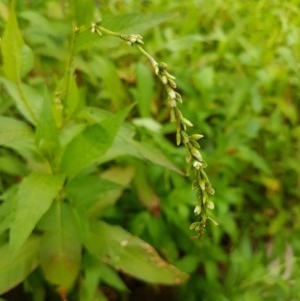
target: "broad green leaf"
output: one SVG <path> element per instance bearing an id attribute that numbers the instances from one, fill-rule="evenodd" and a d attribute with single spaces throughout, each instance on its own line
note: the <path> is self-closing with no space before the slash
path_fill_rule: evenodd
<path id="1" fill-rule="evenodd" d="M 92 22 L 93 22 L 94 14 L 94 10 L 95 4 L 93 0 L 84 0 L 86 1 L 79 0 L 75 0 L 70 3 L 73 5 L 74 13 L 74 17 L 77 26 L 84 25 L 86 25 Z"/>
<path id="2" fill-rule="evenodd" d="M 20 12 L 20 16 L 24 19 L 30 23 L 29 32 L 28 34 L 35 35 L 41 35 L 42 33 L 46 36 L 53 36 L 53 37 L 57 36 L 58 31 L 57 30 L 57 26 L 53 26 L 53 23 L 56 24 L 50 20 L 44 15 L 39 12 L 32 9 L 30 10 L 24 10 Z M 44 40 L 39 37 L 40 38 L 39 42 L 43 41 L 44 43 Z M 59 29 L 61 30 L 61 25 Z"/>
<path id="3" fill-rule="evenodd" d="M 77 207 L 84 207 L 88 208 L 93 205 L 97 202 L 101 201 L 101 199 L 106 199 L 106 196 L 110 191 L 117 190 L 124 187 L 113 182 L 94 175 L 84 175 L 76 177 L 69 182 L 66 188 L 66 194 L 69 200 Z"/>
<path id="4" fill-rule="evenodd" d="M 30 47 L 24 44 L 21 49 L 21 61 L 22 63 L 20 73 L 22 74 L 20 74 L 22 78 L 24 77 L 33 69 L 34 65 L 34 53 Z"/>
<path id="5" fill-rule="evenodd" d="M 73 177 L 85 168 L 91 165 L 101 158 L 103 155 L 111 145 L 115 137 L 120 126 L 132 107 L 131 105 L 130 107 L 104 120 L 98 124 L 96 124 L 89 126 L 72 140 L 66 147 L 61 163 L 62 169 L 69 177 Z"/>
<path id="6" fill-rule="evenodd" d="M 9 244 L 4 245 L 0 249 L 0 295 L 8 291 L 23 281 L 27 276 L 33 270 L 37 267 L 38 263 L 38 256 L 40 241 L 40 239 L 36 237 L 30 237 L 16 253 L 12 257 L 11 250 Z"/>
<path id="7" fill-rule="evenodd" d="M 183 175 L 183 173 L 163 152 L 159 147 L 152 143 L 145 141 L 137 141 L 133 139 L 136 133 L 134 129 L 131 125 L 127 124 L 123 124 L 120 129 L 115 138 L 113 143 L 106 153 L 101 158 L 98 162 L 101 163 L 106 162 L 121 156 L 131 156 L 154 163 Z M 83 114 L 85 119 L 95 122 L 103 119 L 107 112 L 103 112 L 94 108 L 88 108 L 91 110 L 85 110 Z M 109 114 L 108 116 L 113 116 Z"/>
<path id="8" fill-rule="evenodd" d="M 103 16 L 103 26 L 111 30 L 120 32 L 125 33 L 141 33 L 151 28 L 155 27 L 164 22 L 179 15 L 171 13 L 161 13 L 157 14 L 132 14 L 113 16 Z"/>
<path id="9" fill-rule="evenodd" d="M 69 80 L 68 93 L 66 100 L 66 105 L 67 115 L 70 120 L 76 112 L 76 111 L 79 107 L 81 103 L 81 100 L 78 87 L 77 86 L 76 80 L 75 76 L 71 76 Z"/>
<path id="10" fill-rule="evenodd" d="M 249 92 L 251 89 L 251 81 L 247 78 L 244 78 L 236 80 L 236 84 L 238 85 L 239 89 L 235 89 L 232 95 L 231 105 L 226 108 L 226 117 L 228 121 L 233 119 L 234 117 L 235 119 L 238 114 L 240 114 L 241 109 L 244 105 L 247 100 L 251 96 L 248 96 Z"/>
<path id="11" fill-rule="evenodd" d="M 163 260 L 151 246 L 139 238 L 132 235 L 120 227 L 109 225 L 103 222 L 97 222 L 91 227 L 91 231 L 88 235 L 88 241 L 87 246 L 90 252 L 102 261 L 104 260 L 118 270 L 145 281 L 152 283 L 173 285 L 182 283 L 187 280 L 188 275 Z"/>
<path id="12" fill-rule="evenodd" d="M 98 262 L 97 264 L 98 264 L 100 272 L 100 278 L 102 282 L 118 290 L 119 291 L 124 292 L 128 291 L 127 287 L 118 274 L 114 269 L 105 264 L 102 264 Z"/>
<path id="13" fill-rule="evenodd" d="M 103 81 L 103 87 L 105 90 L 105 94 L 107 94 L 109 98 L 110 98 L 113 105 L 114 109 L 118 111 L 124 107 L 123 103 L 127 102 L 126 101 L 126 93 L 123 85 L 118 75 L 118 71 L 114 63 L 108 59 L 104 58 L 98 57 L 96 61 L 98 66 L 97 67 L 101 71 L 99 75 Z"/>
<path id="14" fill-rule="evenodd" d="M 27 120 L 33 124 L 36 124 L 39 117 L 40 113 L 43 103 L 43 98 L 40 93 L 36 91 L 33 87 L 25 84 L 16 85 L 16 84 L 3 78 L 0 78 L 0 81 L 4 86 L 14 101 L 18 110 Z"/>
<path id="15" fill-rule="evenodd" d="M 136 168 L 134 180 L 135 189 L 136 189 L 139 201 L 149 210 L 152 211 L 157 210 L 155 209 L 159 207 L 160 199 L 156 193 L 154 188 L 149 182 L 147 176 L 147 166 L 143 164 L 142 165 L 140 161 L 135 164 L 135 170 Z"/>
<path id="16" fill-rule="evenodd" d="M 24 122 L 17 120 L 18 119 L 8 117 L 0 116 L 0 145 L 3 146 L 10 147 L 16 142 L 21 140 L 25 140 L 29 138 L 33 138 L 33 134 L 32 130 L 29 126 L 29 125 Z"/>
<path id="17" fill-rule="evenodd" d="M 261 157 L 258 153 L 254 151 L 250 148 L 246 146 L 240 145 L 237 148 L 237 152 L 236 156 L 244 161 L 252 163 L 258 170 L 260 170 L 268 175 L 272 174 L 272 172 L 270 168 L 263 157 Z"/>
<path id="18" fill-rule="evenodd" d="M 12 3 L 11 6 L 9 16 L 6 24 L 5 29 L 3 36 L 2 43 L 3 63 L 4 63 L 3 69 L 5 74 L 8 79 L 14 82 L 18 82 L 20 79 L 21 66 L 22 62 L 21 57 L 21 53 L 22 47 L 24 43 L 19 29 L 15 12 L 13 5 Z"/>
<path id="19" fill-rule="evenodd" d="M 128 290 L 126 286 L 122 280 L 119 276 L 116 271 L 115 271 L 110 267 L 104 264 L 99 262 L 96 258 L 92 256 L 88 253 L 86 253 L 84 259 L 83 265 L 84 271 L 84 280 L 82 283 L 81 296 L 80 300 L 85 301 L 95 301 L 95 296 L 99 290 L 99 282 L 109 285 L 111 287 L 116 289 L 121 292 L 127 292 Z"/>
<path id="20" fill-rule="evenodd" d="M 13 175 L 18 176 L 23 176 L 26 174 L 27 170 L 24 164 L 20 159 L 21 158 L 14 156 L 16 155 L 8 154 L 6 155 L 0 156 L 0 172 L 4 172 L 4 173 Z"/>
<path id="21" fill-rule="evenodd" d="M 151 102 L 154 96 L 154 80 L 151 72 L 149 68 L 142 64 L 138 64 L 136 68 L 137 86 L 135 90 L 133 91 L 134 97 L 138 107 L 139 111 L 141 117 L 150 117 L 151 115 L 150 109 L 151 107 Z"/>
<path id="22" fill-rule="evenodd" d="M 101 162 L 105 162 L 124 155 L 132 156 L 164 167 L 168 169 L 176 172 L 180 174 L 184 174 L 163 152 L 159 147 L 152 143 L 145 141 L 135 141 L 131 135 L 132 131 L 127 128 L 122 127 L 112 145 L 107 152 L 101 159 Z"/>
<path id="23" fill-rule="evenodd" d="M 44 99 L 43 104 L 37 124 L 35 136 L 36 140 L 38 146 L 42 151 L 48 158 L 52 158 L 54 154 L 58 150 L 60 146 L 58 134 L 58 130 L 52 113 L 52 108 L 50 103 L 50 99 L 46 96 Z"/>
<path id="24" fill-rule="evenodd" d="M 133 166 L 127 166 L 123 167 L 115 166 L 110 168 L 100 175 L 102 178 L 114 183 L 119 186 L 113 190 L 107 191 L 98 202 L 94 204 L 94 205 L 90 210 L 90 217 L 99 217 L 105 208 L 109 207 L 114 205 L 118 199 L 122 196 L 123 192 L 128 186 L 131 182 L 133 178 L 134 174 L 134 170 Z"/>
<path id="25" fill-rule="evenodd" d="M 5 191 L 3 195 L 0 196 L 1 205 L 0 206 L 0 236 L 4 231 L 8 230 L 11 224 L 13 209 L 14 209 L 17 191 L 17 187 L 16 184 Z"/>
<path id="26" fill-rule="evenodd" d="M 78 228 L 71 209 L 69 205 L 61 202 L 54 202 L 50 209 L 40 222 L 41 227 L 45 232 L 41 242 L 41 265 L 46 279 L 53 284 L 57 285 L 59 289 L 68 290 L 72 287 L 79 273 L 81 262 L 81 246 L 80 237 L 78 234 Z"/>
<path id="27" fill-rule="evenodd" d="M 89 126 L 82 132 L 73 139 L 67 146 L 64 152 L 61 165 L 63 170 L 68 176 L 72 178 L 85 168 L 95 162 L 97 158 L 104 154 L 111 142 L 112 137 L 106 128 L 98 124 L 94 124 L 96 125 Z"/>
<path id="28" fill-rule="evenodd" d="M 19 187 L 16 198 L 16 206 L 12 221 L 10 232 L 10 242 L 11 250 L 13 253 L 17 251 L 29 236 L 42 216 L 45 214 L 50 207 L 53 200 L 57 195 L 63 184 L 65 177 L 62 175 L 55 175 L 36 173 L 32 173 L 28 177 L 24 178 Z"/>

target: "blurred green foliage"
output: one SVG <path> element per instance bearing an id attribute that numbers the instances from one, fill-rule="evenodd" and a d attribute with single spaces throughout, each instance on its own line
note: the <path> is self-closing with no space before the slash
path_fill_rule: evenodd
<path id="1" fill-rule="evenodd" d="M 69 52 L 68 44 L 74 19 L 79 24 L 88 25 L 101 16 L 106 27 L 114 30 L 142 34 L 148 50 L 157 58 L 168 63 L 169 68 L 176 77 L 184 102 L 180 107 L 185 116 L 193 122 L 195 132 L 205 134 L 202 144 L 205 159 L 208 164 L 207 172 L 216 191 L 214 217 L 219 222 L 219 227 L 209 226 L 203 239 L 193 240 L 189 226 L 194 220 L 195 193 L 191 189 L 191 184 L 180 172 L 185 169 L 184 149 L 175 147 L 175 128 L 169 121 L 169 113 L 165 101 L 165 94 L 144 57 L 133 47 L 111 37 L 92 40 L 88 34 L 78 40 L 74 62 L 78 90 L 72 87 L 70 122 L 76 116 L 78 108 L 77 99 L 83 100 L 82 106 L 98 107 L 93 110 L 83 110 L 78 118 L 82 120 L 102 120 L 109 111 L 117 114 L 134 102 L 136 106 L 129 115 L 130 123 L 124 123 L 111 147 L 96 163 L 101 163 L 96 179 L 87 173 L 76 178 L 66 189 L 73 206 L 107 222 L 119 225 L 151 244 L 167 261 L 190 274 L 190 279 L 175 289 L 173 300 L 202 301 L 223 301 L 296 300 L 300 294 L 299 238 L 300 232 L 300 115 L 300 19 L 300 2 L 296 0 L 223 1 L 219 0 L 157 1 L 74 1 L 77 11 L 66 1 L 21 1 L 16 1 L 17 14 L 23 38 L 27 47 L 22 48 L 22 67 L 20 71 L 26 96 L 35 104 L 39 104 L 39 97 L 47 98 L 47 93 L 59 100 L 61 87 Z M 1 195 L 0 219 L 1 246 L 7 241 L 6 225 L 10 218 L 1 212 L 11 212 L 7 201 L 15 195 L 15 186 L 20 178 L 28 175 L 28 164 L 17 153 L 20 148 L 27 159 L 28 146 L 16 143 L 11 150 L 0 148 Z M 94 257 L 86 255 L 80 268 L 80 275 L 85 275 L 88 286 L 79 283 L 81 298 L 89 296 L 88 300 L 104 300 L 109 297 L 99 293 L 94 299 L 90 295 L 96 287 L 109 287 L 126 300 L 134 299 L 135 290 L 128 291 L 122 279 L 104 264 L 96 263 Z M 0 113 L 4 116 L 22 120 L 12 85 L 3 79 L 4 66 L 1 72 Z M 24 290 L 33 295 L 34 300 L 42 300 L 49 289 L 39 277 L 41 271 L 37 268 L 23 283 Z M 0 6 L 0 31 L 2 38 L 9 11 L 8 1 L 1 1 Z M 24 257 L 33 258 L 27 247 L 35 254 L 37 242 L 33 237 L 24 247 Z M 55 129 L 40 151 L 55 150 Z M 63 135 L 66 143 L 83 129 L 67 129 Z M 72 162 L 65 157 L 66 170 L 73 174 Z M 14 123 L 25 136 L 31 130 Z M 95 248 L 103 242 L 108 237 L 95 238 Z M 39 142 L 45 131 L 41 125 L 36 138 Z M 47 227 L 47 220 L 39 226 L 40 232 Z M 77 301 L 78 297 L 74 292 L 68 297 Z M 54 118 L 58 124 L 62 117 L 54 114 Z M 122 236 L 122 230 L 118 227 L 115 233 Z M 104 229 L 102 222 L 93 227 Z M 43 118 L 51 123 L 51 118 L 45 114 Z M 13 79 L 18 75 L 11 73 L 9 80 Z M 75 86 L 73 79 L 68 85 Z M 45 85 L 50 92 L 45 93 Z M 51 221 L 51 211 L 47 216 Z"/>

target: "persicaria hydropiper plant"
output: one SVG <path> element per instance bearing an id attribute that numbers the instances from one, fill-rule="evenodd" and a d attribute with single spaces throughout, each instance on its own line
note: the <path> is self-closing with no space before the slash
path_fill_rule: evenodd
<path id="1" fill-rule="evenodd" d="M 190 176 L 192 180 L 192 189 L 197 191 L 197 202 L 193 213 L 198 217 L 198 221 L 192 223 L 190 229 L 196 232 L 195 238 L 202 236 L 205 231 L 207 220 L 210 220 L 215 226 L 218 223 L 209 216 L 208 211 L 214 209 L 214 203 L 207 197 L 214 194 L 214 190 L 205 171 L 207 165 L 203 159 L 200 150 L 199 140 L 204 136 L 200 134 L 195 134 L 189 135 L 188 128 L 194 126 L 188 119 L 184 117 L 177 104 L 182 103 L 182 96 L 176 90 L 175 76 L 169 73 L 167 64 L 163 62 L 157 62 L 145 49 L 142 35 L 136 34 L 123 34 L 109 30 L 102 26 L 100 21 L 93 23 L 89 26 L 83 26 L 74 30 L 74 34 L 77 35 L 84 31 L 88 30 L 100 36 L 106 34 L 117 37 L 127 42 L 127 44 L 131 46 L 135 45 L 139 49 L 141 53 L 147 57 L 154 70 L 155 74 L 164 86 L 167 94 L 167 103 L 170 109 L 170 119 L 176 126 L 176 139 L 177 145 L 183 144 L 186 149 L 187 176 Z"/>

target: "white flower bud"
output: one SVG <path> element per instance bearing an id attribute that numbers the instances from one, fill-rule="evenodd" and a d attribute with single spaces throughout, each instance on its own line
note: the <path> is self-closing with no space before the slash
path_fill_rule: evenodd
<path id="1" fill-rule="evenodd" d="M 193 167 L 197 169 L 198 170 L 204 165 L 202 163 L 198 161 L 194 161 L 193 163 Z"/>
<path id="2" fill-rule="evenodd" d="M 211 210 L 215 209 L 214 208 L 214 203 L 212 201 L 208 201 L 206 204 L 207 208 Z"/>
<path id="3" fill-rule="evenodd" d="M 197 205 L 194 210 L 194 214 L 197 215 L 199 215 L 201 212 L 201 207 L 198 205 Z"/>

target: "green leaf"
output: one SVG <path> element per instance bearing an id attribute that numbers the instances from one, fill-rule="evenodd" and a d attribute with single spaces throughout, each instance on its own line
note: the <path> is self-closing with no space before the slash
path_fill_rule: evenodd
<path id="1" fill-rule="evenodd" d="M 56 201 L 40 222 L 41 227 L 45 232 L 44 236 L 41 242 L 41 265 L 46 279 L 50 282 L 58 286 L 59 289 L 68 290 L 72 287 L 78 275 L 81 263 L 81 246 L 80 237 L 78 234 L 78 228 L 71 209 L 68 204 Z"/>
<path id="2" fill-rule="evenodd" d="M 35 124 L 39 118 L 41 110 L 43 103 L 43 97 L 32 87 L 28 85 L 24 84 L 17 85 L 14 83 L 3 78 L 0 78 L 0 82 L 3 84 L 14 101 L 18 110 L 30 123 Z"/>
<path id="3" fill-rule="evenodd" d="M 27 170 L 24 163 L 20 160 L 20 158 L 15 156 L 15 154 L 13 154 L 13 155 L 9 153 L 9 154 L 1 156 L 0 157 L 0 172 L 4 172 L 4 173 L 13 175 L 18 176 L 22 175 L 23 176 L 26 174 Z"/>
<path id="4" fill-rule="evenodd" d="M 18 120 L 14 118 L 4 117 L 5 116 L 0 116 L 0 145 L 3 146 L 10 147 L 16 142 L 21 140 L 25 140 L 29 138 L 33 138 L 33 134 L 32 130 L 29 126 L 29 125 L 24 122 Z"/>
<path id="5" fill-rule="evenodd" d="M 4 194 L 0 196 L 0 201 L 2 201 L 1 205 L 0 206 L 0 236 L 4 231 L 8 230 L 11 224 L 12 217 L 12 213 L 14 208 L 16 197 L 17 190 L 17 186 L 15 185 L 6 190 Z"/>
<path id="6" fill-rule="evenodd" d="M 125 284 L 115 270 L 108 266 L 109 265 L 102 264 L 98 262 L 98 264 L 97 262 L 100 272 L 100 279 L 106 284 L 122 292 L 128 292 L 128 289 Z"/>
<path id="7" fill-rule="evenodd" d="M 5 28 L 2 41 L 3 63 L 4 63 L 3 67 L 6 77 L 10 80 L 17 83 L 20 79 L 21 65 L 22 62 L 21 57 L 21 52 L 23 44 L 23 40 L 19 29 L 15 12 L 13 5 L 12 3 L 11 6 L 9 16 Z"/>
<path id="8" fill-rule="evenodd" d="M 34 53 L 30 47 L 24 44 L 21 49 L 21 61 L 22 63 L 20 72 L 22 78 L 24 77 L 33 69 L 34 65 Z"/>
<path id="9" fill-rule="evenodd" d="M 50 207 L 53 200 L 57 195 L 63 184 L 65 177 L 62 175 L 53 175 L 36 173 L 32 173 L 28 177 L 24 178 L 19 187 L 16 198 L 16 206 L 10 231 L 10 244 L 12 253 L 16 252 L 29 236 L 37 223 Z"/>
<path id="10" fill-rule="evenodd" d="M 162 166 L 179 174 L 184 174 L 164 153 L 161 149 L 152 142 L 142 141 L 137 141 L 133 139 L 136 133 L 134 129 L 128 124 L 123 124 L 115 139 L 113 143 L 106 153 L 99 162 L 103 163 L 109 161 L 118 157 L 127 155 L 131 156 Z"/>
<path id="11" fill-rule="evenodd" d="M 84 259 L 83 267 L 84 269 L 84 281 L 82 282 L 81 293 L 81 300 L 88 301 L 93 301 L 99 299 L 95 299 L 95 296 L 99 290 L 99 282 L 107 284 L 111 287 L 116 289 L 121 292 L 127 292 L 128 290 L 126 286 L 122 280 L 119 276 L 113 269 L 108 266 L 104 264 L 99 262 L 96 258 L 92 256 L 88 253 L 86 253 Z M 106 298 L 103 300 L 107 300 Z"/>
<path id="12" fill-rule="evenodd" d="M 58 130 L 52 113 L 52 109 L 49 97 L 46 96 L 44 99 L 42 108 L 40 114 L 40 116 L 37 123 L 35 136 L 36 140 L 38 146 L 42 151 L 48 158 L 52 158 L 53 154 L 58 150 L 60 146 L 58 134 Z"/>
<path id="13" fill-rule="evenodd" d="M 0 249 L 0 295 L 8 291 L 23 281 L 31 271 L 37 267 L 38 263 L 38 256 L 40 241 L 37 237 L 30 237 L 18 251 L 12 256 L 11 251 L 9 244 L 4 245 Z"/>
<path id="14" fill-rule="evenodd" d="M 126 109 L 104 120 L 98 124 L 96 124 L 89 126 L 79 134 L 67 145 L 63 156 L 61 165 L 63 170 L 69 177 L 73 177 L 85 168 L 99 160 L 111 145 L 120 126 L 132 107 L 132 105 Z"/>
<path id="15" fill-rule="evenodd" d="M 270 168 L 264 158 L 262 157 L 256 152 L 247 146 L 239 145 L 237 148 L 237 154 L 236 156 L 242 160 L 252 163 L 258 170 L 260 170 L 268 175 L 271 175 L 272 173 L 271 169 Z"/>
<path id="16" fill-rule="evenodd" d="M 81 100 L 79 92 L 77 85 L 75 76 L 71 76 L 69 80 L 69 87 L 68 94 L 66 99 L 67 113 L 68 118 L 71 119 L 74 115 L 79 107 L 81 103 Z"/>
<path id="17" fill-rule="evenodd" d="M 103 222 L 96 222 L 91 228 L 91 230 L 88 236 L 88 250 L 103 262 L 103 260 L 117 269 L 142 280 L 152 283 L 173 285 L 181 283 L 187 280 L 188 275 L 164 261 L 151 246 L 139 238 L 132 235 L 120 227 L 109 225 Z"/>
<path id="18" fill-rule="evenodd" d="M 149 182 L 147 175 L 147 167 L 146 165 L 141 163 L 142 162 L 137 162 L 135 165 L 136 173 L 135 171 L 134 183 L 135 187 L 138 197 L 139 201 L 149 210 L 152 211 L 159 207 L 160 199 L 156 193 L 155 190 Z"/>
<path id="19" fill-rule="evenodd" d="M 141 33 L 151 28 L 155 27 L 164 22 L 179 15 L 172 13 L 160 13 L 158 14 L 132 14 L 113 16 L 104 16 L 103 21 L 103 26 L 110 30 L 116 31 L 124 33 Z"/>
<path id="20" fill-rule="evenodd" d="M 114 63 L 108 59 L 104 58 L 98 57 L 96 61 L 99 69 L 102 72 L 98 75 L 100 75 L 103 81 L 103 86 L 107 95 L 111 99 L 114 109 L 118 111 L 125 106 L 121 105 L 126 102 L 126 93 L 123 85 L 120 78 L 119 79 L 118 71 Z"/>
<path id="21" fill-rule="evenodd" d="M 137 64 L 136 70 L 137 82 L 137 88 L 133 91 L 134 97 L 138 107 L 139 111 L 141 117 L 150 117 L 151 115 L 150 109 L 151 105 L 151 101 L 154 97 L 154 80 L 151 72 L 149 68 L 142 64 Z"/>
<path id="22" fill-rule="evenodd" d="M 101 201 L 101 199 L 105 199 L 105 196 L 110 192 L 114 190 L 118 190 L 123 187 L 111 181 L 109 181 L 94 175 L 84 175 L 76 177 L 69 182 L 66 188 L 66 194 L 69 200 L 77 207 L 84 207 L 88 208 L 93 205 L 97 202 Z"/>
<path id="23" fill-rule="evenodd" d="M 84 25 L 85 25 L 92 22 L 94 17 L 94 9 L 95 5 L 94 0 L 84 0 L 86 1 L 78 0 L 73 0 L 75 1 L 71 1 L 70 4 L 73 5 L 74 13 L 74 17 L 77 26 Z"/>

